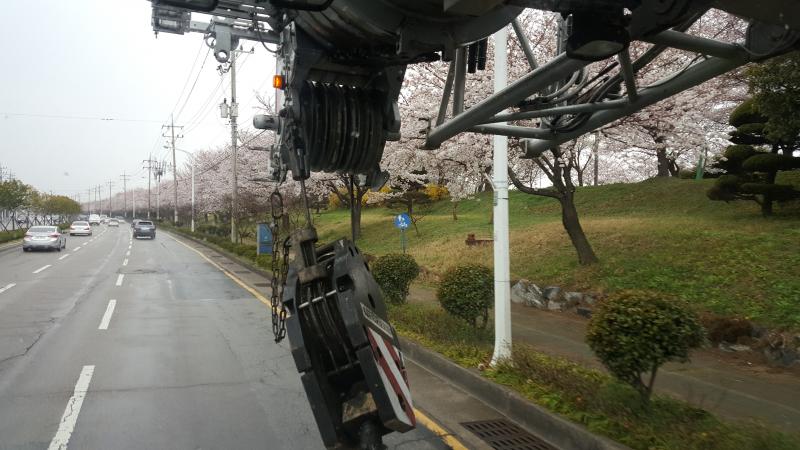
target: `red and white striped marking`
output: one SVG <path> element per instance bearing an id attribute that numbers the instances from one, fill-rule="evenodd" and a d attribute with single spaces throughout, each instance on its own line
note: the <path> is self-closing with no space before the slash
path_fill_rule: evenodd
<path id="1" fill-rule="evenodd" d="M 370 327 L 366 327 L 368 331 L 368 337 L 378 364 L 378 371 L 385 387 L 394 412 L 398 420 L 414 428 L 416 422 L 410 390 L 407 379 L 401 353 L 391 340 L 387 339 Z"/>

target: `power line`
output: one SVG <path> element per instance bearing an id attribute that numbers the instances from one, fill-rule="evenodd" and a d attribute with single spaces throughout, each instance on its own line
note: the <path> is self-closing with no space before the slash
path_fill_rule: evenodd
<path id="1" fill-rule="evenodd" d="M 203 69 L 208 59 L 209 53 L 210 55 L 211 48 L 209 47 L 202 64 L 201 64 L 191 88 L 185 99 L 183 104 L 180 109 L 176 115 L 179 119 L 186 106 L 196 86 Z"/>
<path id="2" fill-rule="evenodd" d="M 0 112 L 0 116 L 6 116 L 5 119 L 9 116 L 16 117 L 41 118 L 66 119 L 73 120 L 81 120 L 102 121 L 109 122 L 113 121 L 118 122 L 128 122 L 151 123 L 163 123 L 159 120 L 143 119 L 117 118 L 115 117 L 90 116 L 68 115 L 45 114 L 39 113 L 27 113 L 5 112 Z"/>
<path id="3" fill-rule="evenodd" d="M 184 130 L 184 134 L 187 134 L 199 127 L 211 111 L 215 108 L 218 101 L 231 86 L 231 80 L 229 79 L 225 88 L 216 98 L 217 102 L 212 100 L 223 83 L 224 75 L 223 76 L 214 90 L 211 95 L 197 113 L 186 123 L 191 125 Z M 242 61 L 237 68 L 240 72 L 249 58 L 250 53 L 246 53 Z"/>
<path id="4" fill-rule="evenodd" d="M 185 91 L 195 67 L 203 48 L 206 45 L 204 40 L 200 42 L 200 47 L 199 47 L 191 68 L 189 72 L 182 88 L 179 96 L 172 110 L 173 115 Z"/>

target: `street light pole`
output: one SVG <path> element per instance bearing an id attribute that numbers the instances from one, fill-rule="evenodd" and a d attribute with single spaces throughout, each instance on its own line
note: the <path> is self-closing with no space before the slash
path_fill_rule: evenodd
<path id="1" fill-rule="evenodd" d="M 510 292 L 509 232 L 508 175 L 507 168 L 508 146 L 507 136 L 494 135 L 493 140 L 493 175 L 494 201 L 493 218 L 494 238 L 493 242 L 494 250 L 494 296 L 495 334 L 494 351 L 491 361 L 492 365 L 511 357 L 512 340 L 511 327 Z M 494 92 L 499 92 L 506 88 L 508 76 L 507 71 L 507 28 L 504 27 L 494 34 L 495 53 L 494 76 Z"/>

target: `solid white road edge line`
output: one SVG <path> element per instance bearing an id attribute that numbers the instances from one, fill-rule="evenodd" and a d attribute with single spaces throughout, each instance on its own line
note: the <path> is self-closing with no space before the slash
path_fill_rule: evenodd
<path id="1" fill-rule="evenodd" d="M 62 260 L 69 256 L 69 254 L 66 254 L 62 256 L 57 259 Z"/>
<path id="2" fill-rule="evenodd" d="M 82 368 L 72 396 L 68 402 L 60 422 L 59 427 L 47 450 L 66 450 L 70 438 L 74 430 L 75 425 L 92 377 L 95 367 L 94 365 L 87 365 Z"/>
<path id="3" fill-rule="evenodd" d="M 48 264 L 32 272 L 33 274 L 37 274 L 45 270 L 50 267 L 52 266 Z"/>
<path id="4" fill-rule="evenodd" d="M 100 324 L 98 328 L 100 330 L 107 330 L 110 320 L 115 308 L 116 303 L 116 299 L 111 299 L 103 316 Z"/>
<path id="5" fill-rule="evenodd" d="M 127 266 L 128 262 L 128 260 L 129 259 L 125 258 L 122 264 L 123 266 Z"/>
<path id="6" fill-rule="evenodd" d="M 0 289 L 0 293 L 2 293 L 12 288 L 17 285 L 15 283 L 11 283 L 1 288 Z"/>
<path id="7" fill-rule="evenodd" d="M 119 274 L 116 282 L 116 286 L 121 286 L 123 281 L 124 275 L 125 274 Z"/>

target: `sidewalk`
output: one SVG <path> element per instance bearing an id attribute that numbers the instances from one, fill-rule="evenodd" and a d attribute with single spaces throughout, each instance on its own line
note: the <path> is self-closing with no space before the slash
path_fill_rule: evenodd
<path id="1" fill-rule="evenodd" d="M 743 356 L 734 357 L 714 349 L 705 349 L 693 353 L 691 362 L 686 364 L 669 363 L 659 371 L 659 378 L 656 382 L 656 392 L 674 396 L 724 417 L 736 419 L 756 419 L 786 432 L 796 432 L 800 425 L 800 377 L 795 375 L 755 364 L 750 365 Z M 514 342 L 525 342 L 543 353 L 567 358 L 593 368 L 604 369 L 583 340 L 587 321 L 572 313 L 544 311 L 519 305 L 512 304 L 512 329 Z M 437 303 L 434 291 L 413 285 L 408 299 L 413 302 Z"/>

